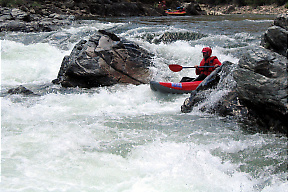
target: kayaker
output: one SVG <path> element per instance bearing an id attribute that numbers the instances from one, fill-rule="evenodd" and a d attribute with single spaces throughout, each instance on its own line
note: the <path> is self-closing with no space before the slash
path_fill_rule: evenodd
<path id="1" fill-rule="evenodd" d="M 216 56 L 211 56 L 212 52 L 212 49 L 209 47 L 204 47 L 202 50 L 203 58 L 199 65 L 194 66 L 196 69 L 196 75 L 198 75 L 198 77 L 192 81 L 201 81 L 205 79 L 210 73 L 214 71 L 214 69 L 222 65 L 221 64 L 221 63 Z M 198 67 L 201 66 L 213 66 L 215 67 L 204 68 Z"/>

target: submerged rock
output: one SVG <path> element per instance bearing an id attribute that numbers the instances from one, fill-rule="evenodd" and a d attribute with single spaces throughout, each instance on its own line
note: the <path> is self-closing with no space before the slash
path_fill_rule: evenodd
<path id="1" fill-rule="evenodd" d="M 119 38 L 115 34 L 100 30 L 87 41 L 83 40 L 76 44 L 69 56 L 65 56 L 62 62 L 61 68 L 60 68 L 57 79 L 53 80 L 53 83 L 60 83 L 64 87 L 80 87 L 87 88 L 113 85 L 119 83 L 144 84 L 150 82 L 150 70 L 147 68 L 151 66 L 151 54 L 134 43 Z"/>
<path id="2" fill-rule="evenodd" d="M 31 96 L 39 96 L 32 91 L 21 85 L 15 88 L 10 89 L 8 90 L 8 94 L 20 94 L 28 96 L 28 95 Z"/>
<path id="3" fill-rule="evenodd" d="M 166 32 L 158 38 L 155 38 L 152 42 L 158 44 L 162 42 L 165 43 L 169 43 L 181 40 L 188 41 L 196 40 L 200 39 L 204 37 L 207 37 L 208 35 L 201 34 L 201 33 L 194 32 L 190 32 L 186 31 L 188 32 Z"/>

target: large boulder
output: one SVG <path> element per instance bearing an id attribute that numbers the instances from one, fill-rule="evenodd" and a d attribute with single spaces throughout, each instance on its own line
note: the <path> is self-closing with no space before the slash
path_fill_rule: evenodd
<path id="1" fill-rule="evenodd" d="M 189 2 L 191 3 L 185 3 L 183 6 L 185 10 L 188 15 L 206 15 L 207 13 L 201 9 L 200 5 L 198 3 L 194 2 Z"/>
<path id="2" fill-rule="evenodd" d="M 274 22 L 274 25 L 268 28 L 267 30 L 264 34 L 261 41 L 261 45 L 268 49 L 270 49 L 282 55 L 287 57 L 288 52 L 287 48 L 288 34 L 288 13 L 286 14 L 282 14 L 278 15 Z"/>
<path id="3" fill-rule="evenodd" d="M 233 76 L 237 84 L 236 91 L 240 100 L 249 108 L 250 112 L 254 119 L 257 119 L 257 123 L 271 131 L 279 131 L 287 134 L 288 120 L 288 100 L 287 93 L 288 95 L 287 77 L 288 79 L 287 70 L 287 65 L 288 61 L 286 57 L 260 47 L 257 49 L 251 50 L 247 52 L 244 57 L 241 58 L 237 67 L 233 74 Z"/>
<path id="4" fill-rule="evenodd" d="M 101 30 L 93 36 L 92 35 L 88 41 L 82 40 L 76 44 L 69 56 L 65 56 L 62 62 L 61 68 L 60 68 L 57 79 L 53 80 L 53 83 L 60 83 L 64 87 L 80 87 L 87 88 L 113 85 L 119 83 L 142 84 L 150 82 L 150 72 L 149 68 L 151 65 L 151 54 L 134 43 L 119 38 L 114 34 Z"/>

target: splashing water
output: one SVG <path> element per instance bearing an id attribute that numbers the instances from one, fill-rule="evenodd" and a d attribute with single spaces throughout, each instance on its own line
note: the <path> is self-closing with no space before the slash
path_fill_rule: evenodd
<path id="1" fill-rule="evenodd" d="M 188 95 L 164 95 L 151 91 L 148 85 L 119 85 L 89 89 L 70 88 L 66 89 L 49 82 L 56 77 L 64 56 L 69 54 L 74 44 L 82 38 L 86 38 L 96 30 L 104 28 L 135 42 L 155 54 L 153 61 L 154 80 L 178 81 L 184 76 L 195 76 L 193 70 L 184 70 L 178 73 L 170 72 L 167 65 L 172 63 L 187 66 L 198 64 L 201 60 L 201 50 L 203 46 L 213 46 L 213 53 L 222 61 L 228 60 L 236 64 L 239 58 L 237 54 L 238 49 L 259 43 L 259 31 L 248 31 L 249 25 L 257 23 L 264 29 L 272 22 L 269 18 L 252 19 L 224 17 L 212 17 L 210 22 L 207 17 L 186 17 L 172 18 L 168 21 L 163 18 L 117 18 L 98 21 L 82 21 L 71 28 L 49 33 L 23 34 L 8 33 L 2 37 L 1 48 L 1 104 L 2 150 L 1 191 L 110 191 L 136 192 L 147 191 L 153 192 L 230 191 L 284 191 L 288 188 L 287 175 L 287 137 L 272 134 L 252 133 L 247 132 L 245 126 L 228 117 L 225 118 L 203 113 L 198 110 L 188 114 L 181 114 L 180 107 Z M 189 32 L 207 35 L 198 39 L 179 39 L 175 41 L 155 43 L 144 38 L 145 34 L 159 34 L 172 33 L 183 28 Z M 9 95 L 6 90 L 19 85 L 27 86 L 42 96 Z M 222 92 L 211 94 L 209 105 L 226 92 L 224 88 Z M 230 30 L 223 31 L 220 26 L 230 26 Z M 34 37 L 38 42 L 32 41 Z"/>

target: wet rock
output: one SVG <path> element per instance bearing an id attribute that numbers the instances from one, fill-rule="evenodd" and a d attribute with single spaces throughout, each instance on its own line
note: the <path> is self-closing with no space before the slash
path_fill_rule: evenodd
<path id="1" fill-rule="evenodd" d="M 274 22 L 274 26 L 271 27 L 267 29 L 267 30 L 264 34 L 261 41 L 261 45 L 268 49 L 270 49 L 282 55 L 287 57 L 288 51 L 287 47 L 288 37 L 288 29 L 287 31 L 288 25 L 288 14 L 281 14 L 279 15 L 278 15 Z"/>
<path id="2" fill-rule="evenodd" d="M 209 35 L 200 34 L 202 33 L 190 32 L 166 32 L 158 38 L 155 38 L 153 41 L 153 43 L 157 44 L 162 42 L 165 43 L 169 43 L 181 40 L 188 41 L 200 39 L 204 37 L 206 37 Z"/>
<path id="3" fill-rule="evenodd" d="M 80 87 L 87 88 L 113 85 L 119 83 L 142 84 L 150 82 L 150 72 L 148 68 L 151 64 L 151 54 L 134 43 L 121 39 L 114 34 L 106 31 L 101 30 L 93 36 L 92 35 L 88 41 L 82 40 L 76 44 L 69 56 L 64 57 L 57 79 L 53 80 L 53 83 L 60 83 L 64 87 Z"/>
<path id="4" fill-rule="evenodd" d="M 288 121 L 287 122 L 288 114 L 288 105 L 287 101 L 288 99 L 287 95 L 288 91 L 287 81 L 288 77 L 287 72 L 287 65 L 288 61 L 286 57 L 262 48 L 252 50 L 248 51 L 242 59 L 240 59 L 238 67 L 233 73 L 234 78 L 237 84 L 236 91 L 238 95 L 239 99 L 241 99 L 249 109 L 252 116 L 257 119 L 258 123 L 272 131 L 279 131 L 287 133 Z"/>
<path id="5" fill-rule="evenodd" d="M 212 72 L 208 77 L 204 79 L 200 85 L 191 93 L 190 97 L 186 99 L 181 107 L 181 111 L 184 113 L 188 113 L 192 111 L 193 107 L 197 106 L 199 104 L 209 97 L 212 91 L 212 89 L 215 89 L 221 81 L 224 82 L 226 77 L 227 77 L 231 70 L 234 64 L 230 62 L 226 61 L 222 63 L 221 67 L 219 67 Z M 222 87 L 218 87 L 218 89 L 225 89 L 225 83 Z M 208 109 L 204 107 L 200 110 L 205 111 Z M 217 109 L 211 109 L 210 112 L 215 111 L 217 111 Z M 222 109 L 224 115 L 224 113 L 229 113 L 228 111 L 224 112 Z M 219 114 L 222 115 L 222 112 L 219 111 Z M 218 103 L 214 106 L 217 108 Z"/>
<path id="6" fill-rule="evenodd" d="M 30 95 L 36 96 L 38 94 L 36 94 L 32 91 L 21 85 L 16 88 L 13 88 L 8 90 L 8 94 L 22 94 L 27 96 Z"/>

